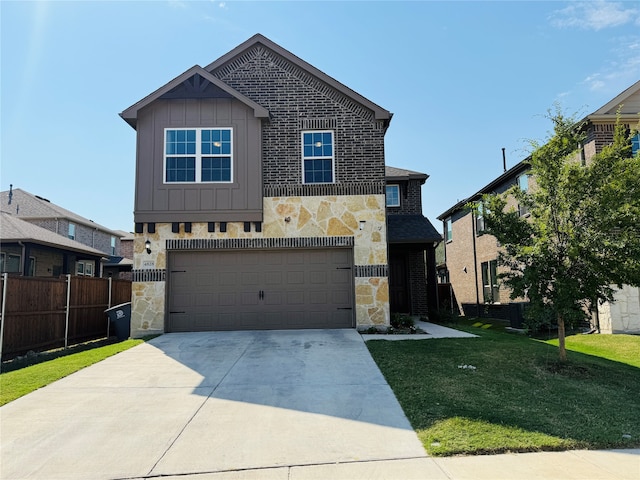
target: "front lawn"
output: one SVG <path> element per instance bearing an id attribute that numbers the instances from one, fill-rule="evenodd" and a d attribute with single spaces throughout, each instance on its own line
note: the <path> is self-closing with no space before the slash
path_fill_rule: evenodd
<path id="1" fill-rule="evenodd" d="M 520 335 L 506 333 L 502 327 L 483 328 L 459 325 L 461 329 L 477 334 L 480 338 L 413 340 L 394 342 L 379 340 L 367 342 L 367 346 L 392 388 L 428 453 L 434 455 L 475 454 L 587 448 L 640 448 L 640 336 L 597 335 L 568 337 L 567 345 L 569 361 L 566 365 L 559 364 L 556 346 Z"/>
<path id="2" fill-rule="evenodd" d="M 0 374 L 0 406 L 5 404 L 64 377 L 115 354 L 128 349 L 145 341 L 144 339 L 129 339 L 124 341 L 66 355 L 19 369 Z"/>

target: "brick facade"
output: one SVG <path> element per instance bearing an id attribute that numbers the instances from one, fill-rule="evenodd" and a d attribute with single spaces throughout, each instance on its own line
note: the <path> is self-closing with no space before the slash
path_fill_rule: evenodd
<path id="1" fill-rule="evenodd" d="M 331 88 L 274 52 L 257 44 L 245 53 L 213 71 L 215 76 L 247 97 L 269 110 L 271 119 L 263 124 L 263 185 L 266 197 L 270 188 L 302 184 L 301 171 L 301 131 L 324 129 L 335 131 L 335 185 L 327 185 L 328 194 L 346 194 L 339 191 L 340 185 L 370 183 L 375 191 L 368 191 L 363 193 L 382 193 L 382 180 L 384 176 L 384 123 L 373 119 L 372 112 Z M 302 190 L 315 188 L 305 185 Z"/>

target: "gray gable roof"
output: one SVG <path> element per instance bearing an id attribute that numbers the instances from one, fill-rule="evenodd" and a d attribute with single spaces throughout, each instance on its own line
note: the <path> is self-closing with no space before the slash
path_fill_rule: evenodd
<path id="1" fill-rule="evenodd" d="M 412 215 L 387 215 L 387 237 L 389 243 L 429 243 L 442 241 L 442 237 L 427 218 L 422 215 L 416 214 Z"/>
<path id="2" fill-rule="evenodd" d="M 96 249 L 92 248 L 23 220 L 5 212 L 0 212 L 0 220 L 1 224 L 0 233 L 0 241 L 4 243 L 29 242 L 61 249 L 102 257 L 106 254 Z"/>
<path id="3" fill-rule="evenodd" d="M 252 48 L 257 45 L 261 45 L 276 53 L 299 68 L 323 82 L 347 97 L 374 112 L 374 116 L 376 120 L 387 120 L 387 125 L 393 115 L 387 110 L 374 103 L 318 69 L 267 38 L 260 34 L 256 34 L 229 52 L 205 67 L 205 70 L 212 72 L 221 67 Z"/>
<path id="4" fill-rule="evenodd" d="M 390 166 L 385 166 L 385 176 L 387 180 L 395 181 L 408 180 L 413 179 L 422 181 L 424 183 L 429 177 L 429 175 L 422 173 Z"/>
<path id="5" fill-rule="evenodd" d="M 460 201 L 437 217 L 439 220 L 443 220 L 455 212 L 465 207 L 470 202 L 481 199 L 483 195 L 495 193 L 496 188 L 515 179 L 519 175 L 529 170 L 530 168 L 530 157 L 527 157 L 495 179 L 471 196 Z"/>
<path id="6" fill-rule="evenodd" d="M 0 211 L 9 213 L 18 217 L 26 219 L 53 219 L 58 218 L 71 220 L 72 222 L 96 228 L 115 236 L 121 236 L 117 232 L 105 227 L 75 213 L 57 205 L 42 197 L 30 193 L 18 188 L 12 190 L 12 198 L 9 205 L 9 191 L 0 192 Z"/>

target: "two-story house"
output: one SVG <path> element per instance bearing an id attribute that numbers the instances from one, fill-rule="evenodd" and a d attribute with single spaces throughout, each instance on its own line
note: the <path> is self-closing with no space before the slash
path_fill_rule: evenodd
<path id="1" fill-rule="evenodd" d="M 52 276 L 67 274 L 90 276 L 100 276 L 109 273 L 110 262 L 119 255 L 121 234 L 105 227 L 51 202 L 47 199 L 18 188 L 0 192 L 0 210 L 13 217 L 41 228 L 55 235 L 51 235 L 21 226 L 20 222 L 12 222 L 13 228 L 12 239 L 6 238 L 3 248 L 6 252 L 6 271 L 25 275 Z M 46 238 L 46 250 L 42 244 L 38 249 L 23 252 L 19 244 L 10 247 L 9 240 L 35 245 L 35 239 Z M 68 246 L 74 246 L 75 254 L 65 253 Z M 26 238 L 14 238 L 21 231 L 25 232 Z M 118 268 L 126 270 L 132 267 L 124 265 Z M 9 216 L 2 216 L 9 226 Z M 69 240 L 73 243 L 58 241 L 62 239 Z M 21 255 L 19 263 L 16 255 Z M 18 254 L 16 248 L 23 253 Z"/>
<path id="2" fill-rule="evenodd" d="M 244 329 L 313 328 L 360 328 L 389 325 L 389 284 L 385 206 L 385 175 L 384 136 L 393 115 L 263 36 L 256 35 L 205 67 L 194 66 L 122 112 L 120 116 L 136 130 L 137 140 L 134 217 L 135 225 L 132 313 L 132 336 L 155 332 Z"/>
<path id="3" fill-rule="evenodd" d="M 480 201 L 484 194 L 501 193 L 516 185 L 525 190 L 535 187 L 535 179 L 529 175 L 527 159 L 509 169 L 471 196 L 457 203 L 437 217 L 442 221 L 445 244 L 445 265 L 442 270 L 442 277 L 449 279 L 458 311 L 471 316 L 488 316 L 510 319 L 513 326 L 520 326 L 522 319 L 522 304 L 526 299 L 510 301 L 508 289 L 500 286 L 497 278 L 499 271 L 497 263 L 499 247 L 495 237 L 484 233 L 484 224 L 481 211 L 475 212 L 466 205 Z M 640 109 L 640 80 L 594 112 L 586 116 L 580 123 L 586 134 L 586 138 L 578 153 L 577 161 L 587 162 L 606 145 L 612 142 L 617 115 L 629 129 L 637 129 Z M 625 287 L 616 295 L 616 302 L 601 304 L 593 320 L 593 326 L 603 332 L 640 331 L 640 296 L 637 288 Z M 635 156 L 640 150 L 640 135 L 635 135 L 632 140 L 632 152 Z M 529 213 L 511 198 L 508 205 L 518 210 L 523 217 Z"/>

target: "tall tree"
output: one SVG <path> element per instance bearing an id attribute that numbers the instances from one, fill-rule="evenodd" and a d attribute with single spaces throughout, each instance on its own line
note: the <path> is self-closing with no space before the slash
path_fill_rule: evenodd
<path id="1" fill-rule="evenodd" d="M 620 122 L 616 124 L 613 142 L 583 165 L 577 148 L 585 138 L 574 118 L 566 117 L 559 111 L 548 115 L 553 123 L 553 133 L 543 145 L 533 143 L 533 152 L 529 158 L 531 179 L 529 191 L 524 191 L 515 186 L 505 195 L 489 195 L 484 197 L 487 232 L 495 236 L 502 246 L 499 262 L 505 268 L 500 277 L 502 282 L 511 289 L 511 298 L 528 298 L 530 305 L 526 313 L 528 322 L 539 323 L 546 320 L 557 323 L 560 361 L 566 361 L 565 328 L 590 314 L 598 300 L 613 301 L 614 289 L 626 284 L 640 287 L 640 155 L 631 156 L 630 134 Z M 510 203 L 509 195 L 515 198 L 520 206 L 528 209 L 530 216 L 524 219 Z"/>

